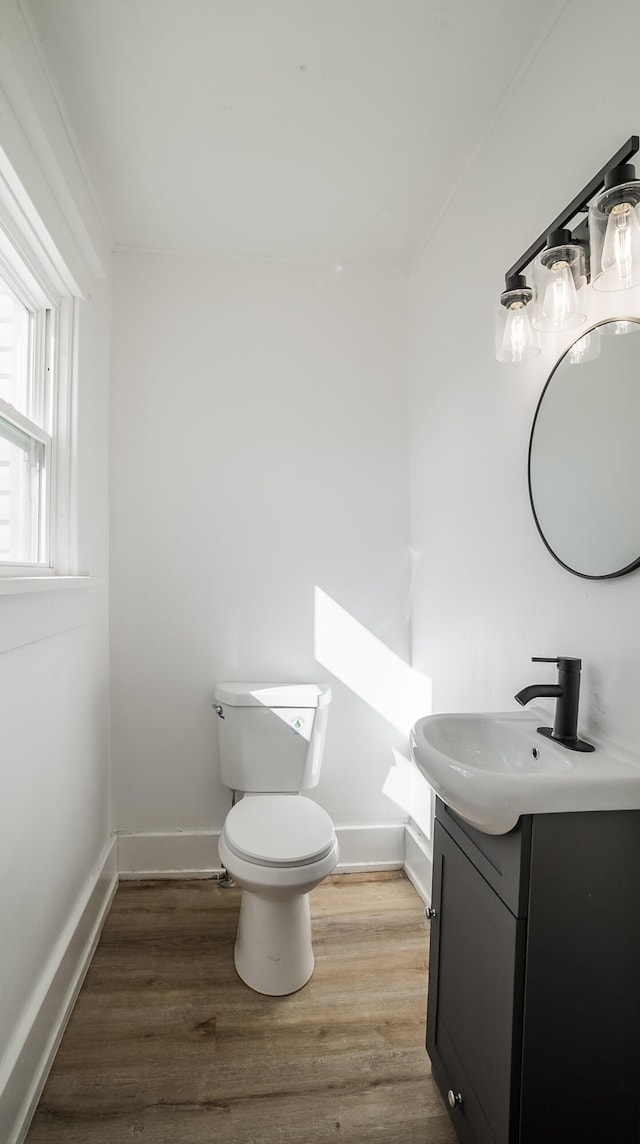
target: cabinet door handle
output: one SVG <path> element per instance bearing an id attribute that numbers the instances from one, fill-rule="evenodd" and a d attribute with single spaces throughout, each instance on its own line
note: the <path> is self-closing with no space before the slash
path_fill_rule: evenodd
<path id="1" fill-rule="evenodd" d="M 437 909 L 431 906 L 428 906 L 425 911 L 427 919 L 433 919 L 437 917 Z"/>
<path id="2" fill-rule="evenodd" d="M 450 1107 L 454 1109 L 462 1104 L 462 1095 L 458 1092 L 456 1093 L 453 1089 L 449 1089 L 447 1095 L 447 1099 Z"/>

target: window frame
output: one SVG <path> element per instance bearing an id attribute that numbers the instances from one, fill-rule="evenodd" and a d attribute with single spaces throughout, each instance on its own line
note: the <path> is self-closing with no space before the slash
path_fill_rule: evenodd
<path id="1" fill-rule="evenodd" d="M 0 561 L 0 585 L 9 578 L 69 576 L 73 574 L 72 497 L 73 360 L 76 301 L 72 296 L 59 294 L 47 281 L 46 275 L 33 256 L 27 260 L 24 249 L 18 249 L 0 216 L 0 276 L 31 315 L 32 337 L 29 384 L 33 386 L 32 397 L 38 422 L 20 412 L 9 403 L 0 398 L 0 416 L 11 425 L 45 447 L 46 491 L 40 509 L 43 551 L 41 560 L 32 562 Z"/>
<path id="2" fill-rule="evenodd" d="M 43 454 L 42 468 L 39 474 L 38 507 L 37 521 L 31 522 L 37 533 L 36 546 L 43 559 L 26 564 L 16 565 L 15 561 L 0 560 L 0 571 L 4 568 L 26 567 L 41 568 L 49 566 L 49 547 L 51 527 L 51 495 L 50 491 L 52 444 L 52 436 L 25 416 L 20 413 L 9 403 L 0 398 L 0 440 L 12 442 L 12 430 L 14 444 L 22 449 L 23 445 L 21 438 L 29 442 L 34 442 L 41 446 Z"/>

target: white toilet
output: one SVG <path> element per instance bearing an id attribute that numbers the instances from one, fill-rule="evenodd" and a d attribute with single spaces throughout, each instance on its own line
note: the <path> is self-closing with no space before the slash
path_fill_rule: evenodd
<path id="1" fill-rule="evenodd" d="M 215 693 L 218 722 L 222 782 L 233 791 L 243 795 L 227 814 L 219 844 L 220 861 L 243 890 L 235 951 L 235 965 L 241 980 L 259 993 L 282 996 L 299 990 L 310 978 L 314 967 L 308 893 L 335 869 L 338 858 L 338 845 L 332 820 L 319 805 L 299 793 L 318 785 L 331 689 L 313 684 L 277 685 L 258 683 L 218 682 Z"/>

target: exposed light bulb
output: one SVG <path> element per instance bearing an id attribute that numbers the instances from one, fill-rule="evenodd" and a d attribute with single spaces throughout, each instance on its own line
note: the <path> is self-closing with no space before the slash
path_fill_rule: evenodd
<path id="1" fill-rule="evenodd" d="M 549 266 L 551 273 L 543 298 L 542 309 L 543 316 L 559 326 L 565 323 L 572 314 L 576 312 L 578 305 L 575 286 L 569 263 L 566 259 L 562 259 Z"/>
<path id="2" fill-rule="evenodd" d="M 496 311 L 496 357 L 498 361 L 509 363 L 518 363 L 536 356 L 541 352 L 534 334 L 531 322 L 533 307 L 529 304 L 532 300 L 533 292 L 523 275 L 510 275 L 505 278 L 506 289 L 501 295 Z"/>
<path id="3" fill-rule="evenodd" d="M 573 240 L 571 233 L 565 230 L 550 231 L 547 237 L 547 247 L 536 259 L 533 266 L 533 283 L 536 302 L 533 320 L 534 328 L 544 333 L 562 331 L 582 324 L 587 318 L 582 311 L 577 288 L 585 283 L 585 258 L 583 246 Z"/>
<path id="4" fill-rule="evenodd" d="M 619 281 L 620 288 L 631 287 L 633 282 L 635 264 L 640 262 L 640 225 L 635 209 L 630 202 L 617 203 L 611 210 L 607 223 L 601 261 L 602 269 L 605 273 L 612 272 Z"/>
<path id="5" fill-rule="evenodd" d="M 510 360 L 517 363 L 523 360 L 533 339 L 533 333 L 524 302 L 515 300 L 507 309 L 503 341 L 503 360 Z"/>

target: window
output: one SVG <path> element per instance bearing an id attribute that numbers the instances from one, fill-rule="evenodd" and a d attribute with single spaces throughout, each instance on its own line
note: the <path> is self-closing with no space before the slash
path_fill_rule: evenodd
<path id="1" fill-rule="evenodd" d="M 45 277 L 31 256 L 27 262 L 7 242 L 7 235 L 0 230 L 0 576 L 66 574 L 70 571 L 71 475 L 71 404 L 74 310 L 73 299 L 43 285 Z"/>
<path id="2" fill-rule="evenodd" d="M 51 468 L 51 391 L 50 342 L 51 310 L 26 305 L 5 280 L 0 279 L 0 563 L 4 565 L 47 565 L 49 560 L 49 535 Z"/>
<path id="3" fill-rule="evenodd" d="M 9 166 L 3 167 L 3 155 L 0 147 L 0 592 L 20 590 L 20 584 L 2 585 L 2 578 L 70 576 L 77 574 L 76 521 L 76 491 L 74 479 L 76 333 L 81 291 L 38 219 L 35 226 L 30 207 Z"/>

